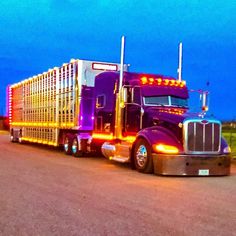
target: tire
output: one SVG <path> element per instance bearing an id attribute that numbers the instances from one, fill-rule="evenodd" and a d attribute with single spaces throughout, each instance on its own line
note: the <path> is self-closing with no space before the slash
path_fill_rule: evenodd
<path id="1" fill-rule="evenodd" d="M 14 143 L 15 142 L 16 142 L 14 134 L 14 130 L 12 129 L 11 128 L 10 137 L 10 142 Z"/>
<path id="2" fill-rule="evenodd" d="M 16 130 L 11 129 L 13 130 L 11 130 L 10 141 L 14 143 L 19 143 L 19 138 L 20 140 L 21 135 L 20 131 Z"/>
<path id="3" fill-rule="evenodd" d="M 71 155 L 72 153 L 72 143 L 71 136 L 70 135 L 66 135 L 65 139 L 64 140 L 63 148 L 66 155 Z"/>
<path id="4" fill-rule="evenodd" d="M 14 140 L 14 136 L 12 135 L 10 135 L 10 142 L 13 142 L 11 143 L 16 142 Z"/>
<path id="5" fill-rule="evenodd" d="M 19 137 L 18 141 L 20 144 L 24 144 L 24 140 L 23 142 L 22 137 Z"/>
<path id="6" fill-rule="evenodd" d="M 74 137 L 72 143 L 72 155 L 75 157 L 80 157 L 84 154 L 83 153 L 80 149 L 79 151 L 79 145 L 77 137 Z"/>
<path id="7" fill-rule="evenodd" d="M 19 144 L 23 144 L 24 142 L 24 140 L 22 140 L 22 131 L 21 129 L 19 133 L 18 142 Z"/>
<path id="8" fill-rule="evenodd" d="M 135 167 L 139 172 L 146 173 L 153 173 L 153 161 L 151 153 L 151 147 L 150 145 L 145 139 L 141 138 L 137 140 L 137 141 L 134 148 L 134 161 Z"/>

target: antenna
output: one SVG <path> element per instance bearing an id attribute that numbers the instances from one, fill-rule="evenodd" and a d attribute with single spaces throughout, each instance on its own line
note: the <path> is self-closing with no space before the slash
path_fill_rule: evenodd
<path id="1" fill-rule="evenodd" d="M 178 80 L 181 81 L 182 79 L 182 42 L 180 42 L 179 47 L 179 66 L 177 71 L 178 73 Z"/>

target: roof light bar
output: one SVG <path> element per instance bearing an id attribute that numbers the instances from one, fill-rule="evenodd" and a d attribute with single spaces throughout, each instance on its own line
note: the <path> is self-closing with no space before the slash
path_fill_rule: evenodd
<path id="1" fill-rule="evenodd" d="M 140 81 L 142 85 L 154 85 L 163 86 L 178 87 L 182 88 L 186 86 L 186 82 L 184 81 L 180 81 L 173 79 L 156 78 L 151 77 L 149 78 L 146 76 L 144 76 L 140 78 Z"/>

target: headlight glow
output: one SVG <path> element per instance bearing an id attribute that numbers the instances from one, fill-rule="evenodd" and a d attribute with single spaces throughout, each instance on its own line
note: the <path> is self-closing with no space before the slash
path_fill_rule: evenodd
<path id="1" fill-rule="evenodd" d="M 228 146 L 223 149 L 223 153 L 231 153 L 231 148 Z"/>
<path id="2" fill-rule="evenodd" d="M 158 144 L 154 145 L 155 150 L 158 152 L 172 154 L 177 154 L 179 151 L 177 147 L 175 146 L 163 144 Z"/>

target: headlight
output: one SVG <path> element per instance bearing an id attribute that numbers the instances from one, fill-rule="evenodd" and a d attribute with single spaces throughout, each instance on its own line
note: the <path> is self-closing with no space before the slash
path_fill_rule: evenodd
<path id="1" fill-rule="evenodd" d="M 156 144 L 155 146 L 154 144 L 154 149 L 158 152 L 170 154 L 177 154 L 179 151 L 177 147 L 175 146 L 168 145 L 164 144 Z"/>
<path id="2" fill-rule="evenodd" d="M 231 153 L 231 148 L 228 146 L 223 149 L 223 153 Z"/>

